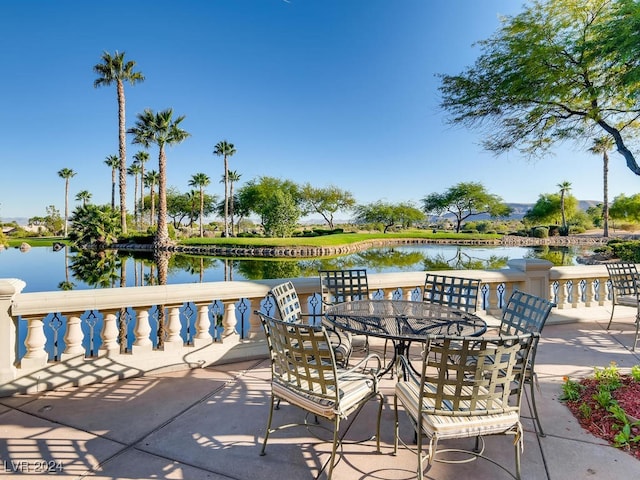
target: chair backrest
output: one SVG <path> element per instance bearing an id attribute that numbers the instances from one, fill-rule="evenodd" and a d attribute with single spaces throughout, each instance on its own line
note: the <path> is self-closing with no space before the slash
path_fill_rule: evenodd
<path id="1" fill-rule="evenodd" d="M 323 300 L 328 303 L 339 303 L 348 301 L 368 299 L 369 295 L 368 279 L 366 269 L 348 269 L 344 270 L 319 270 L 319 274 L 322 292 Z"/>
<path id="2" fill-rule="evenodd" d="M 324 327 L 288 322 L 272 318 L 260 312 L 256 312 L 260 318 L 266 337 L 271 360 L 272 378 L 275 388 L 288 390 L 300 395 L 299 400 L 304 403 L 324 403 L 324 409 L 328 400 L 338 406 L 339 399 L 337 385 L 338 381 L 337 368 L 334 354 L 330 344 L 327 332 Z"/>
<path id="3" fill-rule="evenodd" d="M 286 322 L 299 322 L 302 315 L 301 305 L 300 304 L 298 295 L 292 282 L 288 281 L 274 287 L 270 290 L 269 294 L 273 299 L 280 319 Z"/>
<path id="4" fill-rule="evenodd" d="M 448 306 L 471 313 L 476 311 L 481 280 L 436 274 L 427 273 L 423 291 L 423 301 L 431 303 L 436 303 Z"/>
<path id="5" fill-rule="evenodd" d="M 616 296 L 636 296 L 638 292 L 638 287 L 637 283 L 640 279 L 638 276 L 638 272 L 635 264 L 630 262 L 618 262 L 616 263 L 609 263 L 605 264 L 610 278 L 614 299 L 613 297 L 614 302 Z"/>
<path id="6" fill-rule="evenodd" d="M 540 335 L 533 333 L 515 336 L 483 337 L 435 336 L 428 339 L 424 350 L 421 374 L 419 408 L 423 412 L 428 412 L 440 415 L 483 415 L 498 414 L 519 411 L 525 366 Z"/>
<path id="7" fill-rule="evenodd" d="M 555 305 L 553 302 L 521 291 L 515 290 L 509 299 L 503 310 L 500 328 L 500 335 L 518 335 L 528 333 L 541 333 L 547 320 L 551 310 Z"/>

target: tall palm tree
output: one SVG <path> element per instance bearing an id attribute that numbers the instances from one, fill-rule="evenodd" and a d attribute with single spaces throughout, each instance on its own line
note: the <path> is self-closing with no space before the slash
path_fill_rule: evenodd
<path id="1" fill-rule="evenodd" d="M 565 197 L 571 188 L 571 183 L 567 181 L 564 181 L 557 185 L 560 189 L 561 210 L 562 222 L 562 230 L 564 236 L 568 234 L 565 211 Z"/>
<path id="2" fill-rule="evenodd" d="M 139 177 L 142 168 L 140 164 L 136 162 L 129 166 L 127 170 L 127 174 L 134 177 L 134 219 L 137 226 L 138 224 L 138 210 L 142 211 L 136 207 L 137 203 L 138 195 L 139 181 Z"/>
<path id="3" fill-rule="evenodd" d="M 108 155 L 104 161 L 104 163 L 112 169 L 112 173 L 111 196 L 111 208 L 115 211 L 115 199 L 116 177 L 116 173 L 119 168 L 120 164 L 119 159 L 117 155 Z"/>
<path id="4" fill-rule="evenodd" d="M 218 156 L 223 156 L 224 162 L 224 190 L 225 188 L 224 197 L 224 236 L 228 238 L 229 234 L 228 216 L 229 210 L 229 187 L 228 170 L 229 172 L 228 163 L 228 158 L 236 153 L 236 150 L 233 144 L 224 140 L 217 143 L 214 149 L 213 153 Z"/>
<path id="5" fill-rule="evenodd" d="M 135 65 L 135 61 L 124 61 L 125 52 L 119 53 L 117 50 L 113 55 L 105 51 L 102 55 L 102 63 L 94 64 L 93 71 L 99 76 L 94 81 L 94 87 L 109 86 L 113 83 L 116 84 L 118 107 L 119 137 L 119 153 L 120 167 L 119 177 L 120 199 L 121 226 L 123 234 L 127 234 L 126 215 L 126 136 L 125 103 L 124 82 L 128 82 L 132 85 L 138 82 L 144 81 L 143 73 L 134 71 Z"/>
<path id="6" fill-rule="evenodd" d="M 228 178 L 230 186 L 229 207 L 229 212 L 231 228 L 231 233 L 233 237 L 234 234 L 234 212 L 235 208 L 234 203 L 234 184 L 240 180 L 241 174 L 234 170 L 228 172 Z"/>
<path id="7" fill-rule="evenodd" d="M 189 186 L 196 187 L 199 189 L 200 204 L 199 227 L 199 236 L 203 238 L 203 227 L 204 205 L 204 188 L 208 186 L 211 181 L 209 177 L 204 173 L 197 173 L 192 176 L 189 182 Z"/>
<path id="8" fill-rule="evenodd" d="M 90 200 L 92 196 L 92 194 L 87 190 L 83 190 L 79 192 L 78 192 L 75 197 L 76 201 L 82 201 L 82 206 L 85 207 Z"/>
<path id="9" fill-rule="evenodd" d="M 189 133 L 179 127 L 185 116 L 180 116 L 173 120 L 173 110 L 170 108 L 155 114 L 151 109 L 147 109 L 142 113 L 137 115 L 137 120 L 135 126 L 127 131 L 134 136 L 133 143 L 142 145 L 147 149 L 152 143 L 159 147 L 159 184 L 158 226 L 154 243 L 155 248 L 164 248 L 170 244 L 167 224 L 166 167 L 166 160 L 165 145 L 170 146 L 182 142 L 188 137 Z"/>
<path id="10" fill-rule="evenodd" d="M 595 154 L 602 154 L 603 158 L 603 213 L 602 211 L 603 219 L 603 237 L 609 237 L 609 222 L 608 187 L 608 165 L 609 161 L 608 152 L 613 149 L 615 142 L 613 138 L 609 136 L 605 136 L 594 139 L 593 144 L 589 151 Z"/>
<path id="11" fill-rule="evenodd" d="M 149 188 L 150 192 L 150 225 L 153 226 L 154 225 L 155 209 L 155 185 L 157 185 L 159 180 L 159 173 L 155 170 L 149 170 L 145 175 L 144 179 L 145 185 Z"/>
<path id="12" fill-rule="evenodd" d="M 69 183 L 69 179 L 77 174 L 72 169 L 64 168 L 57 172 L 58 176 L 65 179 L 65 207 L 64 230 L 64 237 L 67 237 L 68 229 L 68 218 L 69 214 L 68 207 Z"/>
<path id="13" fill-rule="evenodd" d="M 139 175 L 141 188 L 140 191 L 140 201 L 139 205 L 140 223 L 142 224 L 143 213 L 144 207 L 144 182 L 145 170 L 144 165 L 149 159 L 149 153 L 141 150 L 136 153 L 133 158 L 136 163 L 140 165 L 140 171 Z"/>

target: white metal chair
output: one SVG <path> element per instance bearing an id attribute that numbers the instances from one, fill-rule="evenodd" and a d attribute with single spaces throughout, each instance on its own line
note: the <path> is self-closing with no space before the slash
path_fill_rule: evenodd
<path id="1" fill-rule="evenodd" d="M 429 439 L 427 455 L 429 466 L 434 462 L 459 463 L 480 458 L 486 459 L 508 472 L 515 478 L 520 479 L 520 457 L 523 446 L 523 430 L 520 420 L 520 407 L 523 382 L 522 376 L 531 353 L 539 337 L 535 332 L 519 336 L 487 337 L 436 336 L 428 338 L 423 353 L 419 377 L 407 367 L 408 377 L 396 384 L 394 399 L 395 425 L 394 454 L 399 442 L 416 452 L 418 459 L 418 479 L 424 479 L 424 436 Z M 515 447 L 515 474 L 496 461 L 484 455 L 484 442 L 481 437 L 488 435 L 513 435 Z M 399 439 L 399 408 L 401 404 L 415 428 L 415 447 Z M 455 438 L 476 438 L 473 450 L 445 449 L 438 451 L 438 441 Z M 442 458 L 448 452 L 465 452 L 471 455 L 467 460 Z"/>
<path id="2" fill-rule="evenodd" d="M 255 312 L 260 318 L 266 335 L 271 361 L 271 370 L 272 374 L 270 411 L 261 453 L 265 454 L 267 442 L 271 434 L 279 430 L 293 426 L 306 425 L 306 420 L 301 424 L 288 424 L 273 428 L 272 425 L 275 407 L 281 399 L 318 417 L 322 417 L 333 422 L 332 430 L 333 434 L 331 458 L 329 462 L 328 479 L 331 478 L 336 461 L 336 453 L 340 443 L 339 434 L 340 421 L 360 409 L 370 400 L 377 397 L 379 401 L 376 436 L 376 449 L 380 453 L 380 422 L 384 398 L 378 389 L 378 374 L 382 366 L 378 355 L 368 355 L 350 369 L 340 368 L 336 362 L 334 351 L 330 346 L 328 331 L 321 325 L 317 326 L 300 324 L 274 319 L 259 312 Z M 375 365 L 370 369 L 370 361 Z"/>

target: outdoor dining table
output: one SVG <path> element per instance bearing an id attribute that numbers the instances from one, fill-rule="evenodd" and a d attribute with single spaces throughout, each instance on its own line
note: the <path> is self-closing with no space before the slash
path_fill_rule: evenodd
<path id="1" fill-rule="evenodd" d="M 486 332 L 487 324 L 483 319 L 474 314 L 441 304 L 418 301 L 394 300 L 356 300 L 330 305 L 325 310 L 325 317 L 335 327 L 355 334 L 383 338 L 392 342 L 394 346 L 394 354 L 391 361 L 381 374 L 385 374 L 399 362 L 400 356 L 406 356 L 412 342 L 424 342 L 433 335 L 480 336 Z"/>

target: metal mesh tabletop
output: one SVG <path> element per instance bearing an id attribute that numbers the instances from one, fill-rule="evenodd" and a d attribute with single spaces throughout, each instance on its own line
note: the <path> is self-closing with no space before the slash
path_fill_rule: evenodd
<path id="1" fill-rule="evenodd" d="M 334 305 L 327 308 L 325 312 L 326 318 L 337 327 L 358 334 L 362 334 L 400 341 L 424 341 L 427 335 L 444 335 L 477 336 L 481 335 L 487 330 L 486 322 L 477 316 L 457 309 L 438 304 L 423 302 L 396 300 L 358 300 Z"/>

